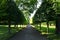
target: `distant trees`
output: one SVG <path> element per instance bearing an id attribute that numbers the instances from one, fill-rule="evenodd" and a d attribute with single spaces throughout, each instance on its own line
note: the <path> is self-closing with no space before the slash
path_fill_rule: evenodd
<path id="1" fill-rule="evenodd" d="M 20 9 L 21 7 L 20 11 L 21 9 L 23 13 L 27 21 L 28 21 L 29 17 L 31 14 L 31 12 L 32 14 L 35 9 L 36 9 L 37 1 L 38 0 L 20 0 L 19 3 L 20 1 L 19 6 Z M 16 0 L 16 1 L 17 1 L 18 0 Z"/>

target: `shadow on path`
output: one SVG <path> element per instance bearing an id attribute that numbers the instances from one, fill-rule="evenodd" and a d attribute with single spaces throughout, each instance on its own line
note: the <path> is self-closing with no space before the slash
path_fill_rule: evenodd
<path id="1" fill-rule="evenodd" d="M 47 38 L 41 35 L 39 31 L 38 31 L 32 27 L 30 26 L 28 26 L 25 28 L 21 31 L 20 31 L 15 35 L 11 38 L 8 40 L 49 40 Z"/>

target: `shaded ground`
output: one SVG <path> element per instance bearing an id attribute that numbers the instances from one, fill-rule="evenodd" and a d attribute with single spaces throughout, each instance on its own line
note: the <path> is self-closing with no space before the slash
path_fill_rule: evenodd
<path id="1" fill-rule="evenodd" d="M 21 31 L 20 31 L 14 36 L 9 39 L 10 40 L 48 40 L 48 39 L 40 34 L 40 32 L 33 28 L 28 25 L 28 26 Z"/>

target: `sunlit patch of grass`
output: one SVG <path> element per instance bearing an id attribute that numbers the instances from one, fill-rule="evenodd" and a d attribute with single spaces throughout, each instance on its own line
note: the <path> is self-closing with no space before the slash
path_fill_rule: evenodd
<path id="1" fill-rule="evenodd" d="M 41 28 L 39 23 L 37 27 L 37 24 L 35 27 L 37 30 L 42 32 L 42 34 L 53 34 L 55 33 L 55 26 L 52 22 L 52 25 L 49 25 L 49 33 L 47 31 L 48 27 L 47 29 L 47 25 L 46 22 L 42 22 L 41 24 Z"/>
<path id="2" fill-rule="evenodd" d="M 21 27 L 15 28 L 15 27 L 11 25 L 11 34 L 8 33 L 8 25 L 0 25 L 0 40 L 6 40 L 7 39 L 17 32 L 22 29 Z"/>
<path id="3" fill-rule="evenodd" d="M 49 34 L 47 31 L 47 27 L 46 22 L 41 24 L 41 28 L 40 30 L 40 26 L 35 26 L 35 28 L 39 31 L 43 33 L 41 34 L 50 40 L 60 40 L 60 35 L 56 35 L 55 32 L 55 28 L 56 30 L 55 25 L 51 25 L 51 27 L 49 24 Z"/>
<path id="4" fill-rule="evenodd" d="M 37 30 L 42 32 L 42 34 L 47 34 L 47 27 L 46 26 L 44 27 L 42 26 L 40 30 L 40 27 L 35 27 Z M 49 28 L 49 34 L 54 34 L 55 32 L 55 28 Z"/>

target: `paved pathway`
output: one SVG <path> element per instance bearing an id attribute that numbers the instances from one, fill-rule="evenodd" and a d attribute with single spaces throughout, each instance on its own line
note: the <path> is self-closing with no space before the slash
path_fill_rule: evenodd
<path id="1" fill-rule="evenodd" d="M 29 26 L 23 29 L 23 30 L 18 32 L 16 35 L 9 39 L 10 40 L 49 40 L 45 38 L 47 37 L 42 36 L 40 33 L 40 32 L 33 28 Z"/>

